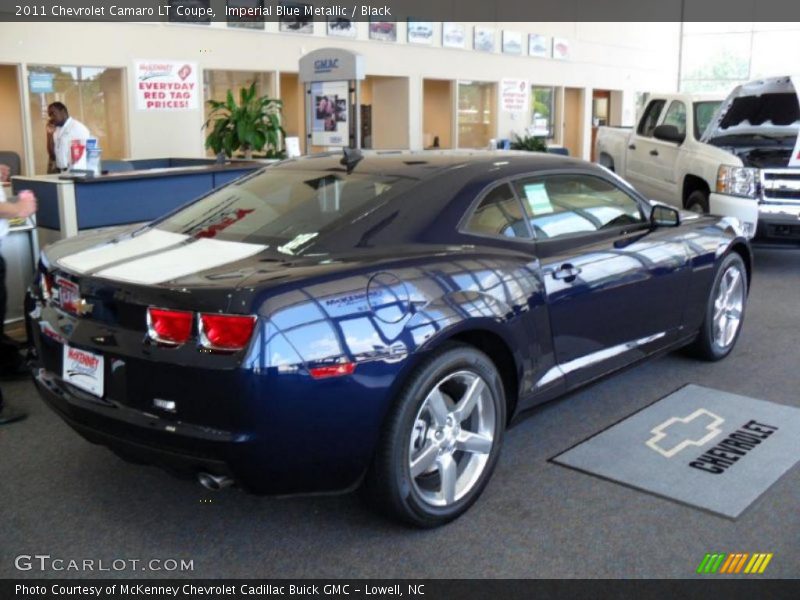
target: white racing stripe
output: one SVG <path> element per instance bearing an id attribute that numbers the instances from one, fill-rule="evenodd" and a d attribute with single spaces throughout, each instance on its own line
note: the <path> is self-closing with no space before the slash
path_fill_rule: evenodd
<path id="1" fill-rule="evenodd" d="M 188 244 L 150 256 L 145 257 L 100 271 L 95 276 L 115 280 L 147 285 L 160 283 L 213 268 L 252 256 L 264 250 L 266 246 L 262 245 L 202 238 L 195 242 Z"/>
<path id="2" fill-rule="evenodd" d="M 188 236 L 156 229 L 152 229 L 144 233 L 118 242 L 108 242 L 62 258 L 57 261 L 59 265 L 74 272 L 81 274 L 121 260 L 132 259 L 147 253 L 160 250 L 183 242 Z"/>

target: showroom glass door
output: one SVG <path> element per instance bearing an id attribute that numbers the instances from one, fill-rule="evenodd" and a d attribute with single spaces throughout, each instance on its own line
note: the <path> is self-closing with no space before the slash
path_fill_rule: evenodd
<path id="1" fill-rule="evenodd" d="M 496 137 L 496 83 L 465 81 L 458 81 L 457 140 L 458 148 L 487 148 L 491 140 Z"/>

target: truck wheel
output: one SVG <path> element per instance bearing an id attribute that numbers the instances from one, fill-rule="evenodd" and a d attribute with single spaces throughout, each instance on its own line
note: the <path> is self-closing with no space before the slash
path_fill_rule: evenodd
<path id="1" fill-rule="evenodd" d="M 698 337 L 689 349 L 691 354 L 709 361 L 717 361 L 728 355 L 734 347 L 739 335 L 745 312 L 748 284 L 745 264 L 740 255 L 732 251 L 722 259 L 716 272 L 710 291 L 704 318 Z"/>
<path id="2" fill-rule="evenodd" d="M 694 190 L 688 197 L 686 201 L 686 208 L 691 211 L 701 214 L 709 214 L 709 203 L 708 196 L 703 190 Z"/>
<path id="3" fill-rule="evenodd" d="M 373 462 L 366 477 L 362 491 L 366 501 L 385 513 L 409 524 L 425 528 L 439 526 L 460 516 L 475 502 L 490 479 L 498 459 L 504 431 L 506 403 L 501 378 L 491 359 L 473 347 L 460 344 L 449 344 L 419 366 L 403 387 L 383 429 Z"/>

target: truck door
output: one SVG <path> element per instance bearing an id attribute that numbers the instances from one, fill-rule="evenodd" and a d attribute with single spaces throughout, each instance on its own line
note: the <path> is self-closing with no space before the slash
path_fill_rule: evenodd
<path id="1" fill-rule="evenodd" d="M 659 121 L 666 103 L 665 99 L 652 99 L 646 108 L 634 133 L 629 139 L 626 151 L 626 179 L 645 197 L 664 201 L 668 201 L 661 196 L 657 180 L 652 170 L 652 165 L 654 157 L 651 153 L 655 150 L 653 132 Z"/>
<path id="2" fill-rule="evenodd" d="M 673 141 L 658 139 L 654 137 L 650 143 L 652 147 L 648 153 L 651 162 L 648 170 L 653 176 L 654 193 L 653 197 L 681 208 L 681 192 L 678 188 L 680 182 L 677 181 L 676 167 L 681 145 Z M 660 125 L 672 125 L 685 137 L 687 133 L 687 108 L 685 102 L 678 100 L 673 100 L 667 108 L 666 113 Z"/>

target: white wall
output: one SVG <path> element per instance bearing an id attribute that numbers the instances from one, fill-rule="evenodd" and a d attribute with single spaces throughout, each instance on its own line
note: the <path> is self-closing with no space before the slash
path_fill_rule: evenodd
<path id="1" fill-rule="evenodd" d="M 497 52 L 492 54 L 441 47 L 441 24 L 435 24 L 433 47 L 406 44 L 406 23 L 398 23 L 398 43 L 368 41 L 368 23 L 358 23 L 358 38 L 354 40 L 326 36 L 323 23 L 316 23 L 315 35 L 278 33 L 276 23 L 266 23 L 267 31 L 252 31 L 227 28 L 225 23 L 215 23 L 209 26 L 150 23 L 97 24 L 91 23 L 0 23 L 0 55 L 5 63 L 108 66 L 128 69 L 129 144 L 132 157 L 203 156 L 203 110 L 178 112 L 141 112 L 134 109 L 133 59 L 166 59 L 195 61 L 201 69 L 233 69 L 243 71 L 296 71 L 299 57 L 319 47 L 340 46 L 365 54 L 367 74 L 408 77 L 408 137 L 410 148 L 422 148 L 422 78 L 499 81 L 503 78 L 524 78 L 536 84 L 587 88 L 587 104 L 590 110 L 591 88 L 621 90 L 627 96 L 637 91 L 674 90 L 677 85 L 679 34 L 678 23 L 483 23 L 496 29 Z M 502 29 L 564 37 L 571 41 L 571 58 L 567 61 L 499 54 Z M 518 114 L 498 113 L 497 137 L 506 137 L 528 125 L 530 116 L 528 111 Z M 473 23 L 467 23 L 467 44 L 471 47 Z M 27 107 L 27 89 L 23 106 Z"/>

